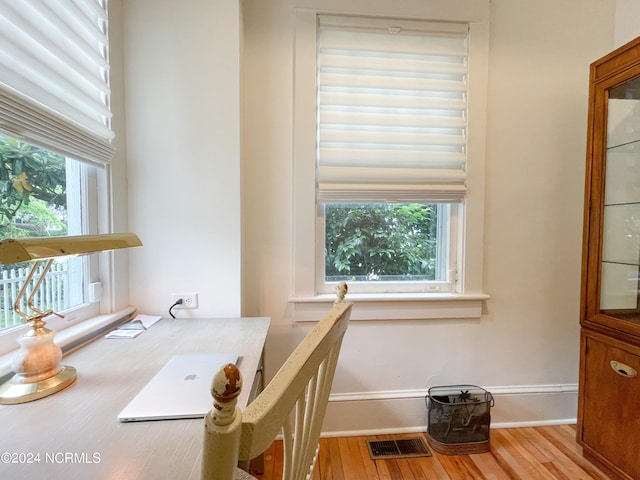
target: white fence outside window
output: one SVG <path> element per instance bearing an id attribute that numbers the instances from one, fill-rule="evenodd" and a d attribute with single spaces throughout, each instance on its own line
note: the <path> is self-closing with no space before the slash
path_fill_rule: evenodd
<path id="1" fill-rule="evenodd" d="M 58 312 L 68 307 L 65 303 L 65 292 L 68 292 L 68 281 L 67 262 L 53 262 L 34 298 L 33 305 L 42 310 L 52 310 Z M 0 271 L 0 330 L 12 327 L 21 324 L 24 319 L 14 311 L 14 301 L 25 282 L 30 270 L 29 268 L 4 269 Z M 44 265 L 40 265 L 37 270 L 33 280 L 26 290 L 26 295 L 21 299 L 20 310 L 28 314 L 32 314 L 27 305 L 27 299 L 32 292 L 34 284 L 41 275 Z"/>

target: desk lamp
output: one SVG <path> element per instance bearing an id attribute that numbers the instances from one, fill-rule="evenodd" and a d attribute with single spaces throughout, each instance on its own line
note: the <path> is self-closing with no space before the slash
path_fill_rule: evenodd
<path id="1" fill-rule="evenodd" d="M 35 261 L 22 287 L 14 301 L 14 309 L 25 321 L 31 323 L 31 329 L 18 338 L 20 348 L 12 363 L 14 376 L 0 386 L 0 404 L 14 404 L 27 402 L 45 397 L 59 391 L 72 384 L 76 378 L 76 371 L 73 367 L 59 365 L 63 355 L 61 349 L 54 341 L 55 332 L 45 327 L 45 318 L 51 315 L 63 316 L 51 310 L 42 311 L 33 305 L 35 295 L 46 275 L 55 257 L 80 255 L 109 250 L 141 246 L 141 241 L 134 233 L 114 234 L 8 239 L 0 241 L 0 263 L 6 265 L 23 262 Z M 21 299 L 24 297 L 38 267 L 45 260 L 46 264 L 27 300 L 27 305 L 34 313 L 30 316 L 20 310 Z"/>

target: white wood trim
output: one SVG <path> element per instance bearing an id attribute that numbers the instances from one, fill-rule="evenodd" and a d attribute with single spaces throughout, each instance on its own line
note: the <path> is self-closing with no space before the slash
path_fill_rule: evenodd
<path id="1" fill-rule="evenodd" d="M 547 426 L 564 425 L 577 424 L 577 417 L 572 417 L 568 418 L 557 419 L 542 421 L 533 421 L 511 422 L 495 422 L 491 424 L 491 428 L 519 428 L 530 427 Z"/>
<path id="2" fill-rule="evenodd" d="M 423 389 L 407 390 L 397 390 L 366 392 L 336 393 L 331 395 L 329 401 L 332 402 L 346 402 L 395 399 L 420 398 L 423 399 L 428 393 L 428 388 Z M 551 385 L 534 385 L 512 386 L 482 387 L 494 396 L 543 394 L 564 393 L 578 393 L 578 384 L 553 384 Z"/>
<path id="3" fill-rule="evenodd" d="M 483 303 L 491 297 L 485 294 L 472 294 L 464 295 L 443 293 L 441 294 L 378 294 L 374 295 L 360 294 L 350 294 L 348 299 L 358 306 L 353 310 L 352 321 L 365 320 L 417 320 L 440 319 L 479 319 L 482 314 Z M 327 295 L 318 295 L 309 297 L 294 297 L 289 299 L 291 306 L 291 314 L 295 322 L 314 322 L 319 320 L 324 313 L 331 296 Z"/>
<path id="4" fill-rule="evenodd" d="M 321 436 L 323 438 L 348 437 L 351 436 L 370 436 L 387 435 L 411 433 L 423 433 L 427 431 L 426 427 L 422 426 L 416 427 L 393 428 L 381 429 L 377 429 L 350 431 L 341 431 L 323 432 Z M 576 423 L 576 417 L 545 421 L 527 422 L 510 422 L 498 423 L 492 422 L 490 428 L 492 429 L 533 427 L 546 426 L 569 425 Z"/>
<path id="5" fill-rule="evenodd" d="M 294 82 L 293 123 L 295 127 L 293 146 L 293 223 L 294 227 L 293 250 L 293 292 L 295 297 L 312 297 L 316 292 L 319 272 L 316 265 L 322 265 L 322 250 L 316 247 L 316 233 L 322 229 L 321 218 L 317 215 L 315 198 L 316 106 L 316 16 L 321 11 L 301 8 L 297 8 L 294 51 Z M 488 56 L 489 46 L 488 3 L 483 2 L 481 9 L 486 15 L 472 16 L 469 12 L 467 20 L 471 20 L 469 76 L 474 78 L 469 90 L 469 120 L 473 125 L 473 131 L 469 134 L 468 190 L 459 220 L 457 261 L 461 268 L 459 281 L 461 293 L 482 292 L 483 264 L 484 188 L 486 114 L 486 94 L 488 86 Z M 482 305 L 478 302 L 470 309 L 470 305 L 440 304 L 440 311 L 426 318 L 479 318 Z M 405 319 L 422 318 L 417 310 L 424 310 L 425 305 L 418 305 Z M 321 312 L 312 311 L 308 316 L 316 320 L 322 317 Z M 306 315 L 305 309 L 296 301 L 296 309 Z M 380 318 L 375 317 L 366 319 L 378 319 L 397 318 L 388 315 Z M 328 5 L 326 11 L 332 11 Z"/>
<path id="6" fill-rule="evenodd" d="M 426 431 L 427 421 L 427 409 L 425 399 L 429 388 L 365 392 L 334 393 L 330 396 L 328 409 L 323 427 L 323 436 L 328 437 Z M 491 411 L 491 428 L 503 428 L 571 424 L 576 423 L 578 385 L 574 383 L 563 384 L 523 385 L 484 387 L 495 398 L 495 404 Z"/>

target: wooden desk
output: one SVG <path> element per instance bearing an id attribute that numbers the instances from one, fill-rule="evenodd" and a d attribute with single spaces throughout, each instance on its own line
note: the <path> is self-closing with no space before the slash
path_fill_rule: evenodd
<path id="1" fill-rule="evenodd" d="M 34 478 L 45 480 L 158 479 L 199 479 L 204 419 L 119 423 L 116 416 L 172 355 L 182 353 L 231 352 L 240 354 L 239 364 L 245 386 L 237 404 L 242 408 L 247 405 L 253 380 L 262 381 L 255 374 L 261 366 L 263 349 L 270 322 L 270 318 L 236 318 L 227 319 L 163 319 L 135 339 L 100 339 L 66 356 L 61 363 L 73 366 L 78 370 L 78 379 L 71 387 L 43 399 L 18 405 L 0 405 L 0 478 L 8 480 Z"/>

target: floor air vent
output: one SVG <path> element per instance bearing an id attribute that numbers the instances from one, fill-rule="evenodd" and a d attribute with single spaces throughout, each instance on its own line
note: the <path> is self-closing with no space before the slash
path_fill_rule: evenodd
<path id="1" fill-rule="evenodd" d="M 432 456 L 424 442 L 420 437 L 411 438 L 394 440 L 368 440 L 367 443 L 371 458 L 375 460 L 379 459 L 402 458 L 426 456 Z"/>

